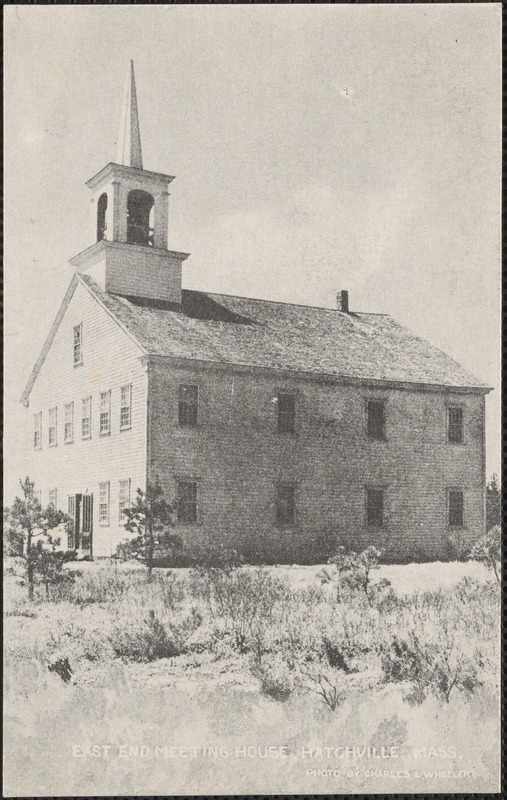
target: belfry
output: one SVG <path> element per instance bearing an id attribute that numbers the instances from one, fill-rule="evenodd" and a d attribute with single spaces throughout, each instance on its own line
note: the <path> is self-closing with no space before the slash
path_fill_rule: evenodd
<path id="1" fill-rule="evenodd" d="M 117 161 L 109 163 L 86 183 L 91 192 L 93 244 L 69 261 L 76 271 L 88 273 L 103 290 L 120 295 L 180 303 L 182 263 L 189 254 L 168 250 L 168 187 L 174 176 L 143 169 L 142 150 L 134 69 L 132 60 L 129 66 L 117 147 Z"/>

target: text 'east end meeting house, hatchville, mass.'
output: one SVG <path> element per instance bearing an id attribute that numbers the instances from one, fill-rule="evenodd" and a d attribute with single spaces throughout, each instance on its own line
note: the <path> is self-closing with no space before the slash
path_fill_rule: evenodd
<path id="1" fill-rule="evenodd" d="M 136 490 L 159 475 L 167 500 L 178 498 L 176 528 L 190 553 L 219 544 L 241 551 L 247 561 L 308 563 L 325 560 L 343 543 L 357 550 L 372 544 L 384 549 L 386 559 L 405 560 L 445 558 L 451 536 L 470 542 L 484 531 L 485 443 L 485 394 L 490 390 L 448 356 L 382 313 L 356 313 L 346 291 L 338 291 L 336 308 L 319 308 L 182 289 L 182 266 L 188 254 L 168 249 L 168 187 L 173 177 L 143 168 L 134 73 L 130 66 L 117 159 L 88 181 L 93 207 L 92 245 L 70 261 L 76 271 L 22 397 L 27 417 L 27 471 L 44 506 L 50 502 L 75 517 L 74 539 L 66 544 L 83 557 L 109 557 L 127 536 L 122 509 L 134 499 Z"/>

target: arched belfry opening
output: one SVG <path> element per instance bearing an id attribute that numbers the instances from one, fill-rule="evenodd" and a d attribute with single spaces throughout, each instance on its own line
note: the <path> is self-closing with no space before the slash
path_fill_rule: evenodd
<path id="1" fill-rule="evenodd" d="M 131 244 L 136 244 L 146 246 L 153 246 L 154 242 L 154 199 L 152 195 L 142 190 L 133 190 L 129 192 L 127 200 L 127 242 Z"/>
<path id="2" fill-rule="evenodd" d="M 108 201 L 107 193 L 103 193 L 98 199 L 97 208 L 97 241 L 101 241 L 107 238 L 107 220 L 106 216 Z"/>

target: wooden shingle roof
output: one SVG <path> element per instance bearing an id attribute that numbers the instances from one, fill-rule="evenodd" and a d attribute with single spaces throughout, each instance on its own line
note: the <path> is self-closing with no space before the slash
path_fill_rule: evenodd
<path id="1" fill-rule="evenodd" d="M 193 291 L 183 289 L 181 305 L 115 295 L 102 291 L 88 275 L 80 274 L 79 278 L 148 354 L 226 364 L 268 368 L 363 380 L 474 389 L 478 391 L 489 391 L 486 386 L 447 355 L 399 324 L 388 315 L 364 313 L 346 313 L 336 310 Z"/>

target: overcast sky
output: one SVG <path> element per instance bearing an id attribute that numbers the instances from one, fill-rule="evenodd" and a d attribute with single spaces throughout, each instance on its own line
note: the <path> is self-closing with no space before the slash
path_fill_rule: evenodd
<path id="1" fill-rule="evenodd" d="M 496 390 L 487 397 L 487 471 L 499 471 L 500 278 L 501 4 L 404 5 L 82 6 L 4 7 L 5 179 L 5 415 L 6 501 L 24 467 L 20 455 L 23 410 L 18 401 L 72 276 L 67 260 L 91 244 L 88 190 L 83 183 L 115 157 L 121 101 L 129 58 L 135 63 L 145 168 L 177 176 L 171 186 L 169 248 L 192 253 L 184 266 L 184 287 L 313 305 L 334 306 L 336 291 L 348 288 L 352 310 L 387 313 L 439 347 Z"/>

